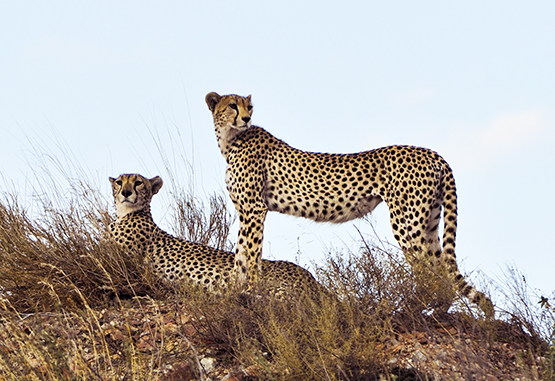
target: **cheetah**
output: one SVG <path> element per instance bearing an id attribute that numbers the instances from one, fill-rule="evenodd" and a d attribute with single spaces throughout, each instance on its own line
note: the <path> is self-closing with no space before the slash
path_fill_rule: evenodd
<path id="1" fill-rule="evenodd" d="M 454 290 L 448 300 L 442 301 L 446 310 L 452 304 L 455 293 L 459 292 L 481 308 L 488 317 L 493 315 L 493 304 L 486 296 L 467 283 L 458 270 L 455 254 L 455 240 L 457 224 L 457 200 L 454 176 L 450 167 L 442 157 L 432 150 L 413 146 L 394 145 L 358 153 L 340 154 L 306 152 L 292 147 L 260 127 L 252 125 L 253 106 L 250 95 L 246 97 L 233 94 L 221 96 L 212 91 L 204 98 L 213 117 L 218 145 L 227 163 L 226 185 L 239 216 L 239 234 L 234 266 L 238 282 L 245 287 L 259 279 L 264 220 L 268 211 L 275 211 L 320 222 L 341 223 L 368 215 L 383 200 L 389 208 L 391 225 L 394 235 L 414 272 L 423 266 L 447 278 Z M 444 232 L 441 247 L 438 230 L 443 208 Z"/>
<path id="2" fill-rule="evenodd" d="M 123 174 L 116 178 L 109 177 L 115 201 L 117 220 L 111 224 L 109 229 L 113 238 L 128 253 L 142 257 L 151 262 L 156 275 L 169 282 L 188 280 L 210 291 L 217 293 L 227 289 L 231 289 L 234 263 L 234 254 L 174 237 L 158 227 L 153 220 L 151 213 L 151 198 L 161 189 L 163 182 L 159 176 L 149 179 L 137 174 Z M 323 288 L 307 270 L 291 262 L 262 260 L 261 274 L 268 279 L 266 286 L 267 290 L 280 298 L 299 295 L 303 293 L 316 297 L 318 292 L 324 292 Z"/>

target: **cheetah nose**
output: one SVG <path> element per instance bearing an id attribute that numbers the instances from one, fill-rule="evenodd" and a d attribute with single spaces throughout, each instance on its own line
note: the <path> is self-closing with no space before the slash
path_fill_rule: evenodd
<path id="1" fill-rule="evenodd" d="M 127 198 L 128 197 L 132 194 L 132 191 L 128 190 L 122 190 L 122 195 Z"/>
<path id="2" fill-rule="evenodd" d="M 252 118 L 248 116 L 244 116 L 243 118 L 242 116 L 242 120 L 246 123 L 250 121 L 251 119 Z"/>

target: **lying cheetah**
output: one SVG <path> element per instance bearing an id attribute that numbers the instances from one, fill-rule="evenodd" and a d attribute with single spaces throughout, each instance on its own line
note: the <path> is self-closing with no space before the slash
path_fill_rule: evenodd
<path id="1" fill-rule="evenodd" d="M 435 152 L 428 149 L 411 146 L 391 146 L 353 154 L 335 154 L 306 152 L 291 147 L 262 128 L 250 124 L 253 108 L 250 96 L 223 95 L 212 92 L 206 95 L 206 102 L 213 116 L 218 145 L 227 163 L 226 180 L 227 187 L 239 215 L 240 226 L 234 271 L 238 273 L 238 281 L 243 285 L 248 282 L 257 281 L 260 264 L 263 235 L 263 226 L 267 211 L 274 211 L 324 222 L 342 223 L 369 214 L 380 202 L 385 201 L 389 208 L 391 225 L 395 236 L 412 268 L 424 266 L 441 275 L 447 275 L 451 284 L 491 316 L 494 310 L 490 300 L 467 283 L 458 269 L 455 257 L 455 240 L 457 224 L 457 198 L 454 178 L 451 169 L 444 159 Z M 438 230 L 442 207 L 444 219 L 443 250 L 440 244 Z M 453 295 L 445 303 L 448 309 L 452 302 Z"/>
<path id="2" fill-rule="evenodd" d="M 156 274 L 166 280 L 173 281 L 187 279 L 211 291 L 218 292 L 230 286 L 233 273 L 234 254 L 177 238 L 160 229 L 153 220 L 150 209 L 152 196 L 161 189 L 163 182 L 159 176 L 149 179 L 137 174 L 122 174 L 116 179 L 110 177 L 116 208 L 117 220 L 109 226 L 112 236 L 128 252 L 145 258 L 152 262 Z M 297 295 L 302 292 L 318 292 L 324 290 L 308 271 L 290 262 L 262 260 L 261 274 L 268 279 L 267 289 L 280 297 L 287 295 Z"/>

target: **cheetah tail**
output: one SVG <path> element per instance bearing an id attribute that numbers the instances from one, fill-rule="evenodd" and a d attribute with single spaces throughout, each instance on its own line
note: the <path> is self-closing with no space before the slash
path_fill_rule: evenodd
<path id="1" fill-rule="evenodd" d="M 472 302 L 480 307 L 486 316 L 491 319 L 494 315 L 494 309 L 493 304 L 489 298 L 481 292 L 477 291 L 473 286 L 469 284 L 466 280 L 460 273 L 456 264 L 455 248 L 455 244 L 457 225 L 457 199 L 455 182 L 452 170 L 447 166 L 443 182 L 443 191 L 444 195 L 443 199 L 444 217 L 443 253 L 446 255 L 448 263 L 452 264 L 454 268 L 451 268 L 452 273 L 455 278 L 455 282 L 460 292 Z"/>
<path id="2" fill-rule="evenodd" d="M 444 224 L 443 245 L 442 252 L 450 258 L 455 258 L 455 245 L 457 225 L 457 199 L 455 181 L 452 171 L 447 165 L 443 180 L 443 198 L 444 220 Z"/>

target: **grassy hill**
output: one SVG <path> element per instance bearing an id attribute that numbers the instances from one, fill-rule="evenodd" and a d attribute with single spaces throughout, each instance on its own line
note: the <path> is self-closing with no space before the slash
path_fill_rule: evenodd
<path id="1" fill-rule="evenodd" d="M 70 189 L 43 195 L 35 200 L 32 212 L 19 204 L 16 195 L 5 194 L 0 202 L 0 380 L 7 380 L 418 380 L 555 380 L 555 311 L 549 298 L 532 298 L 526 284 L 515 269 L 507 277 L 508 287 L 503 288 L 496 321 L 487 321 L 461 299 L 449 315 L 437 316 L 426 309 L 428 296 L 421 292 L 402 255 L 366 244 L 361 238 L 359 253 L 331 253 L 324 264 L 316 267 L 315 276 L 330 291 L 319 304 L 309 300 L 278 301 L 263 292 L 258 296 L 231 295 L 214 296 L 187 285 L 170 286 L 159 281 L 143 259 L 128 256 L 112 243 L 107 233 L 107 226 L 113 219 L 113 208 L 98 191 L 83 183 L 78 183 Z M 213 196 L 205 206 L 192 193 L 174 192 L 174 233 L 189 239 L 229 250 L 229 233 L 232 220 L 223 197 Z M 53 204 L 52 199 L 63 199 L 63 203 Z"/>

